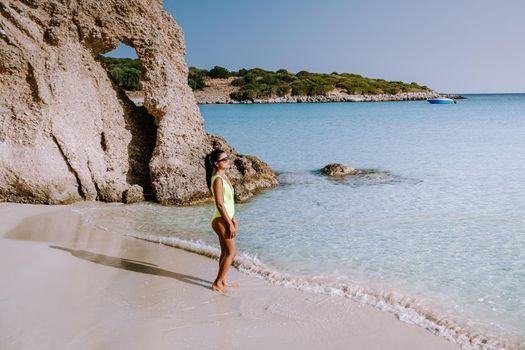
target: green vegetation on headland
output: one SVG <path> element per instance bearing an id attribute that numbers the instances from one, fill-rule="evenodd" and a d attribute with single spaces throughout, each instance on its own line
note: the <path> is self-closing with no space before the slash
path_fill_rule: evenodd
<path id="1" fill-rule="evenodd" d="M 289 94 L 299 96 L 322 96 L 337 88 L 351 95 L 373 95 L 386 94 L 393 95 L 405 92 L 427 92 L 431 90 L 427 87 L 418 85 L 415 81 L 409 84 L 398 81 L 391 82 L 381 79 L 374 79 L 366 78 L 356 74 L 344 73 L 340 74 L 335 72 L 329 74 L 301 71 L 295 74 L 283 69 L 274 72 L 256 68 L 248 70 L 242 69 L 230 73 L 226 68 L 215 66 L 211 71 L 190 67 L 189 80 L 191 88 L 203 88 L 204 84 L 204 78 L 225 78 L 235 77 L 231 84 L 239 87 L 239 91 L 231 93 L 230 97 L 235 100 L 242 101 L 285 96 Z"/>
<path id="2" fill-rule="evenodd" d="M 246 101 L 290 95 L 301 96 L 322 96 L 337 88 L 351 95 L 375 95 L 384 94 L 393 95 L 406 92 L 427 92 L 431 90 L 427 87 L 418 85 L 415 81 L 409 84 L 398 81 L 388 81 L 381 79 L 371 79 L 355 74 L 334 72 L 329 74 L 301 71 L 295 74 L 282 69 L 275 72 L 264 70 L 260 68 L 246 69 L 241 69 L 237 71 L 230 71 L 222 67 L 216 66 L 210 70 L 201 69 L 194 67 L 190 67 L 188 77 L 188 84 L 194 90 L 203 90 L 206 86 L 205 79 L 212 78 L 225 79 L 235 77 L 230 84 L 240 89 L 231 93 L 230 98 L 239 101 Z M 139 59 L 127 59 L 98 56 L 116 84 L 124 89 L 133 91 L 138 89 L 141 71 Z"/>

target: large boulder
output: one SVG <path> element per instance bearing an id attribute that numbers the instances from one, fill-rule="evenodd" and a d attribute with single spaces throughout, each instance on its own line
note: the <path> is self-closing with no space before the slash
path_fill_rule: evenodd
<path id="1" fill-rule="evenodd" d="M 188 70 L 184 60 L 185 51 L 183 33 L 158 0 L 89 0 L 77 1 L 49 0 L 3 0 L 0 4 L 0 200 L 9 201 L 57 204 L 83 200 L 122 201 L 129 193 L 140 193 L 139 185 L 146 196 L 152 194 L 162 204 L 189 204 L 210 198 L 205 184 L 204 155 L 219 144 L 232 152 L 236 159 L 232 177 L 244 199 L 249 198 L 257 189 L 276 185 L 275 176 L 269 167 L 254 157 L 239 155 L 223 141 L 205 133 L 202 118 L 187 82 Z M 117 47 L 120 41 L 136 49 L 143 70 L 141 86 L 145 94 L 144 107 L 136 107 L 123 92 L 113 84 L 97 57 Z"/>

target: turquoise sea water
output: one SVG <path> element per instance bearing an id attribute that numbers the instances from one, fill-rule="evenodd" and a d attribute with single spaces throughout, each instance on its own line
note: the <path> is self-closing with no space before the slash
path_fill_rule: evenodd
<path id="1" fill-rule="evenodd" d="M 262 268 L 248 271 L 273 270 L 272 281 L 313 291 L 349 296 L 397 313 L 400 318 L 429 328 L 442 335 L 452 328 L 456 341 L 463 334 L 490 334 L 510 342 L 523 343 L 525 335 L 525 95 L 468 95 L 454 105 L 431 105 L 424 101 L 371 103 L 289 104 L 259 105 L 204 105 L 200 107 L 207 132 L 224 136 L 240 153 L 256 155 L 278 172 L 280 185 L 236 207 L 240 227 L 237 239 L 240 257 Z M 99 225 L 121 216 L 123 230 L 138 236 L 174 237 L 197 242 L 202 246 L 217 246 L 216 238 L 208 224 L 214 208 L 210 205 L 187 208 L 167 208 L 152 204 L 139 204 L 122 208 L 86 209 Z M 322 177 L 317 171 L 326 164 L 340 162 L 356 168 L 377 169 L 374 174 L 337 180 Z"/>

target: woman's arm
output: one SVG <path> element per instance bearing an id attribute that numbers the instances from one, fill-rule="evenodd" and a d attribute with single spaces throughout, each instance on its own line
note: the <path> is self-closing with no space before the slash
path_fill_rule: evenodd
<path id="1" fill-rule="evenodd" d="M 236 236 L 238 229 L 238 223 L 236 218 L 235 216 L 232 220 L 235 230 L 234 238 Z"/>
<path id="2" fill-rule="evenodd" d="M 213 187 L 215 196 L 215 203 L 218 210 L 222 218 L 226 221 L 228 232 L 229 238 L 234 238 L 236 231 L 235 226 L 232 220 L 230 219 L 223 201 L 223 181 L 221 177 L 217 177 L 214 182 Z"/>

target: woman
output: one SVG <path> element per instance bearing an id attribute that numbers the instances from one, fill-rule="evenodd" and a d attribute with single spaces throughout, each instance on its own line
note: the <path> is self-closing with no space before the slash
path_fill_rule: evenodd
<path id="1" fill-rule="evenodd" d="M 237 284 L 226 283 L 226 275 L 231 264 L 236 254 L 236 247 L 234 239 L 237 233 L 238 224 L 235 217 L 234 196 L 234 190 L 230 182 L 226 176 L 225 171 L 230 168 L 230 159 L 227 153 L 221 150 L 213 150 L 206 158 L 206 178 L 208 187 L 213 195 L 216 207 L 213 215 L 211 224 L 213 229 L 218 234 L 221 250 L 218 274 L 212 286 L 212 290 L 225 293 L 227 287 L 237 287 Z"/>

